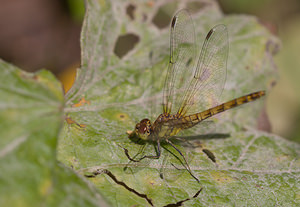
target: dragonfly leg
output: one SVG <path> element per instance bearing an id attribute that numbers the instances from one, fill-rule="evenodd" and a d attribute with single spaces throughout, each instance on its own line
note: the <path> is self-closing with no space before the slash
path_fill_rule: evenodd
<path id="1" fill-rule="evenodd" d="M 129 150 L 125 148 L 121 146 L 120 146 L 124 151 L 125 154 L 129 160 L 135 162 L 139 162 L 144 159 L 146 158 L 155 159 L 159 159 L 161 154 L 160 145 L 160 143 L 158 139 L 157 142 L 157 155 L 146 155 L 140 158 L 136 159 L 132 158 L 129 154 L 128 151 Z"/>
<path id="2" fill-rule="evenodd" d="M 158 139 L 157 141 L 157 155 L 154 155 L 144 156 L 140 159 L 148 158 L 153 159 L 159 159 L 161 154 L 160 145 L 160 143 Z"/>
<path id="3" fill-rule="evenodd" d="M 182 153 L 172 142 L 167 139 L 166 138 L 166 142 L 170 144 L 183 158 L 186 165 L 187 170 L 188 170 L 192 177 L 196 179 L 198 183 L 199 182 L 200 182 L 199 180 L 192 172 L 184 155 Z"/>

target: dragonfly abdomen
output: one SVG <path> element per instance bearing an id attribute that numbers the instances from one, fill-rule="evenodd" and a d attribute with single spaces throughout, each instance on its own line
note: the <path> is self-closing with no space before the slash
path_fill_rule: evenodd
<path id="1" fill-rule="evenodd" d="M 186 127 L 184 128 L 189 128 L 208 118 L 213 116 L 217 114 L 227 110 L 238 106 L 255 100 L 265 95 L 265 92 L 263 91 L 258 91 L 232 100 L 224 103 L 222 104 L 206 110 L 202 112 L 183 117 L 183 119 L 182 119 Z"/>

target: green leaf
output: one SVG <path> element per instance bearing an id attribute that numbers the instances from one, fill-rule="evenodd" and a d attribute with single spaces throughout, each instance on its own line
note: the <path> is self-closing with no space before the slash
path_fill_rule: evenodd
<path id="1" fill-rule="evenodd" d="M 151 3 L 122 1 L 88 0 L 86 16 L 82 32 L 82 65 L 75 84 L 64 100 L 61 86 L 49 72 L 43 70 L 35 74 L 26 73 L 0 60 L 0 162 L 1 166 L 0 177 L 0 206 L 56 206 L 60 205 L 81 206 L 107 206 L 101 195 L 113 206 L 144 206 L 151 205 L 160 206 L 183 203 L 188 206 L 296 206 L 299 202 L 299 145 L 274 135 L 256 130 L 257 118 L 264 103 L 264 99 L 224 113 L 220 116 L 212 119 L 213 127 L 208 129 L 205 123 L 181 134 L 181 139 L 173 139 L 174 144 L 185 155 L 194 175 L 199 178 L 200 184 L 185 169 L 182 158 L 177 151 L 166 143 L 162 143 L 162 154 L 159 160 L 146 159 L 138 163 L 129 162 L 122 148 L 128 149 L 130 156 L 156 154 L 153 145 L 134 142 L 128 138 L 126 131 L 134 128 L 136 122 L 146 117 L 159 116 L 149 112 L 162 108 L 158 103 L 155 108 L 150 106 L 159 101 L 168 61 L 169 29 L 158 29 L 152 21 L 157 11 L 169 18 L 178 9 L 184 7 L 184 3 Z M 269 90 L 277 75 L 271 58 L 278 46 L 278 40 L 274 37 L 253 17 L 241 15 L 224 16 L 213 1 L 193 2 L 185 3 L 187 7 L 193 7 L 193 19 L 200 46 L 207 31 L 213 26 L 219 23 L 225 24 L 229 27 L 230 45 L 227 80 L 223 94 L 224 101 L 258 90 Z M 136 35 L 139 41 L 131 51 L 121 59 L 114 55 L 114 47 L 118 37 L 128 33 Z M 129 4 L 134 5 L 133 18 L 125 11 Z M 58 158 L 64 165 L 56 162 L 56 153 Z M 216 159 L 216 163 L 211 159 L 214 155 Z M 59 133 L 60 137 L 56 146 Z"/>
<path id="2" fill-rule="evenodd" d="M 56 148 L 57 138 L 62 125 L 64 101 L 62 87 L 52 74 L 48 71 L 42 70 L 34 74 L 27 73 L 20 70 L 15 67 L 0 60 L 0 139 L 0 206 L 57 206 L 67 204 L 73 206 L 98 206 L 101 202 L 105 205 L 94 188 L 90 186 L 71 170 L 56 161 Z"/>
<path id="3" fill-rule="evenodd" d="M 138 121 L 151 115 L 151 101 L 159 97 L 168 61 L 169 29 L 160 30 L 153 25 L 152 19 L 161 4 L 148 5 L 142 2 L 135 2 L 134 19 L 130 18 L 125 9 L 130 3 L 126 1 L 89 1 L 87 3 L 87 10 L 82 32 L 82 64 L 76 83 L 66 96 L 67 100 L 65 111 L 73 121 L 65 124 L 59 140 L 58 159 L 66 165 L 87 177 L 113 206 L 145 206 L 150 205 L 161 206 L 182 201 L 189 206 L 296 206 L 299 201 L 300 186 L 297 181 L 299 177 L 299 145 L 271 134 L 256 130 L 257 119 L 265 100 L 261 99 L 242 107 L 225 112 L 217 119 L 211 119 L 214 123 L 213 132 L 217 132 L 219 136 L 207 135 L 207 128 L 201 128 L 201 124 L 182 134 L 189 137 L 183 140 L 172 140 L 186 157 L 193 172 L 199 179 L 199 183 L 190 175 L 183 165 L 182 157 L 168 144 L 162 142 L 162 154 L 159 160 L 146 159 L 135 163 L 129 161 L 123 150 L 124 146 L 132 157 L 140 152 L 140 155 L 156 154 L 152 144 L 142 145 L 129 139 L 126 130 L 132 130 Z M 266 90 L 268 94 L 272 84 L 277 77 L 276 70 L 272 58 L 278 46 L 278 40 L 267 31 L 254 17 L 242 15 L 223 16 L 215 2 L 205 3 L 200 1 L 198 9 L 192 13 L 197 36 L 202 42 L 210 28 L 219 23 L 227 24 L 229 32 L 230 52 L 228 60 L 227 82 L 223 94 L 223 100 L 226 101 L 259 90 Z M 120 60 L 113 52 L 118 36 L 131 33 L 139 37 L 139 44 Z M 179 9 L 185 6 L 170 3 L 161 7 Z M 216 164 L 209 158 L 210 154 L 204 149 L 208 149 L 216 156 Z M 192 198 L 200 188 L 204 188 L 196 198 Z M 155 73 L 155 82 L 151 81 L 151 75 Z"/>
<path id="4" fill-rule="evenodd" d="M 299 201 L 300 186 L 296 183 L 299 178 L 299 145 L 283 139 L 277 136 L 256 130 L 257 118 L 264 103 L 264 99 L 224 113 L 217 119 L 212 119 L 214 123 L 213 132 L 222 133 L 214 138 L 210 135 L 205 136 L 207 128 L 201 129 L 201 124 L 183 134 L 191 136 L 183 140 L 174 140 L 175 144 L 186 157 L 193 172 L 199 179 L 200 183 L 196 182 L 183 165 L 181 156 L 168 144 L 162 142 L 162 154 L 159 160 L 146 159 L 138 163 L 129 162 L 122 148 L 128 149 L 130 155 L 134 156 L 139 152 L 143 155 L 156 154 L 153 145 L 149 144 L 141 151 L 144 146 L 129 140 L 126 130 L 132 130 L 138 121 L 147 117 L 153 118 L 151 112 L 151 100 L 156 99 L 161 91 L 168 61 L 169 29 L 160 30 L 153 25 L 152 18 L 160 5 L 154 3 L 151 8 L 145 3 L 134 3 L 134 19 L 130 18 L 125 9 L 129 2 L 119 1 L 89 1 L 87 3 L 87 11 L 82 33 L 82 66 L 75 85 L 66 96 L 67 100 L 65 111 L 74 122 L 65 123 L 59 140 L 58 159 L 87 177 L 113 206 L 143 206 L 150 205 L 161 206 L 189 199 L 183 203 L 189 206 L 296 206 Z M 218 23 L 226 24 L 229 30 L 230 48 L 227 79 L 223 94 L 224 101 L 259 90 L 267 90 L 267 94 L 277 76 L 272 57 L 278 46 L 278 40 L 273 36 L 253 17 L 242 15 L 223 16 L 215 2 L 198 4 L 199 9 L 193 12 L 194 23 L 200 46 L 208 30 Z M 131 33 L 139 37 L 139 42 L 132 51 L 120 59 L 113 54 L 114 46 L 118 36 Z M 216 156 L 216 164 L 210 159 L 203 149 L 208 149 Z M 160 9 L 175 8 L 173 12 L 183 6 L 166 4 Z M 192 198 L 200 188 L 204 188 L 197 198 Z M 155 82 L 151 81 L 152 74 L 155 74 Z M 170 14 L 169 10 L 164 14 Z"/>

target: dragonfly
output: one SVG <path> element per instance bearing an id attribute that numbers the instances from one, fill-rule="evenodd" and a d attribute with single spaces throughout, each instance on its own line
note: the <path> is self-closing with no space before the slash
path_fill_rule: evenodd
<path id="1" fill-rule="evenodd" d="M 158 159 L 161 155 L 161 148 L 160 144 L 162 141 L 171 145 L 181 156 L 185 162 L 186 168 L 195 179 L 199 181 L 193 174 L 184 155 L 169 139 L 175 136 L 181 131 L 193 127 L 203 121 L 222 112 L 255 100 L 265 95 L 265 91 L 258 91 L 229 101 L 218 105 L 218 100 L 223 90 L 226 78 L 227 68 L 227 62 L 229 46 L 228 41 L 228 32 L 226 26 L 222 24 L 214 26 L 207 34 L 197 61 L 196 58 L 196 52 L 195 33 L 192 18 L 187 10 L 181 10 L 176 13 L 171 22 L 170 47 L 170 55 L 167 73 L 164 84 L 163 95 L 163 111 L 153 123 L 146 118 L 137 123 L 134 130 L 129 132 L 129 137 L 136 137 L 142 140 L 154 142 L 156 144 L 156 155 L 145 155 L 137 159 L 132 158 L 129 154 L 127 149 L 123 148 L 128 159 L 135 162 L 138 162 L 145 158 Z"/>

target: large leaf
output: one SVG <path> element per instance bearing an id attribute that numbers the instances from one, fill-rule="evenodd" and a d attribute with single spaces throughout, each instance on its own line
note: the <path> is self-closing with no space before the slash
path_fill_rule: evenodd
<path id="1" fill-rule="evenodd" d="M 114 205 L 126 206 L 139 204 L 160 206 L 183 201 L 188 205 L 260 205 L 267 206 L 282 205 L 293 206 L 299 202 L 299 186 L 296 182 L 299 176 L 299 145 L 254 129 L 256 118 L 263 101 L 256 102 L 237 110 L 225 113 L 218 121 L 213 119 L 216 128 L 212 131 L 223 133 L 212 135 L 200 135 L 203 131 L 200 126 L 186 133 L 193 136 L 187 137 L 185 141 L 175 140 L 176 145 L 186 156 L 194 174 L 200 179 L 200 183 L 196 182 L 184 168 L 176 151 L 164 143 L 161 160 L 145 160 L 139 163 L 129 163 L 121 147 L 126 147 L 132 155 L 138 152 L 140 145 L 129 140 L 124 131 L 132 128 L 138 120 L 150 115 L 150 100 L 156 100 L 160 93 L 168 57 L 168 30 L 159 30 L 153 26 L 151 19 L 159 5 L 145 4 L 137 4 L 133 22 L 124 9 L 128 3 L 116 2 L 112 5 L 104 1 L 87 1 L 88 11 L 83 30 L 82 41 L 83 54 L 82 61 L 82 70 L 75 85 L 66 98 L 67 104 L 64 110 L 68 116 L 62 130 L 59 147 L 59 159 L 94 182 L 98 191 L 70 169 L 57 163 L 55 157 L 56 142 L 63 118 L 64 105 L 61 87 L 49 72 L 43 71 L 36 74 L 29 74 L 1 61 L 0 66 L 1 79 L 0 86 L 1 107 L 0 114 L 1 125 L 0 176 L 1 206 L 38 206 L 42 205 L 106 206 L 100 197 L 99 192 Z M 202 38 L 211 26 L 220 22 L 227 24 L 230 30 L 230 41 L 231 49 L 227 82 L 223 96 L 225 100 L 256 90 L 269 87 L 275 76 L 271 57 L 273 49 L 277 47 L 277 41 L 251 17 L 239 16 L 231 16 L 223 17 L 214 3 L 194 3 L 189 5 L 201 7 L 194 15 L 197 35 Z M 117 37 L 127 32 L 136 33 L 140 41 L 134 50 L 121 60 L 114 56 L 113 50 Z M 162 10 L 171 15 L 180 6 L 168 4 Z M 149 144 L 143 153 L 154 154 L 153 147 Z M 210 160 L 211 154 L 204 148 L 212 151 L 216 157 L 216 164 Z M 154 73 L 156 82 L 151 81 Z M 154 64 L 153 70 L 148 69 Z M 200 188 L 204 189 L 198 194 Z"/>
<path id="2" fill-rule="evenodd" d="M 203 132 L 200 126 L 186 133 L 196 135 L 183 141 L 176 141 L 176 145 L 186 156 L 193 172 L 200 180 L 200 184 L 195 181 L 180 162 L 180 157 L 173 148 L 164 143 L 160 160 L 146 160 L 136 163 L 129 162 L 122 148 L 128 149 L 131 155 L 137 154 L 141 146 L 129 140 L 125 132 L 132 129 L 137 121 L 150 115 L 150 100 L 158 98 L 162 88 L 160 80 L 164 78 L 168 61 L 169 29 L 158 30 L 151 21 L 159 5 L 149 5 L 136 2 L 133 21 L 126 12 L 126 6 L 130 3 L 122 1 L 87 1 L 87 12 L 82 34 L 82 66 L 78 79 L 73 88 L 67 95 L 67 104 L 65 111 L 77 124 L 66 123 L 60 138 L 58 159 L 69 166 L 73 166 L 76 171 L 87 176 L 114 206 L 150 205 L 161 206 L 187 199 L 193 197 L 199 189 L 204 188 L 198 197 L 186 201 L 186 205 L 206 206 L 210 205 L 265 206 L 284 205 L 295 206 L 299 200 L 299 185 L 296 181 L 299 177 L 299 145 L 287 141 L 281 138 L 255 130 L 256 120 L 264 99 L 226 113 L 215 121 L 213 132 L 223 133 L 216 137 L 198 135 Z M 202 6 L 193 16 L 197 37 L 203 39 L 209 28 L 218 23 L 224 23 L 229 27 L 230 47 L 227 82 L 223 94 L 224 101 L 254 91 L 269 88 L 276 76 L 272 59 L 272 54 L 278 45 L 278 41 L 260 25 L 255 18 L 246 16 L 223 16 L 215 4 L 199 2 Z M 132 52 L 119 60 L 113 53 L 118 36 L 133 32 L 140 40 Z M 209 149 L 216 157 L 216 163 L 212 162 L 204 152 L 203 148 Z M 153 145 L 147 145 L 143 153 L 148 154 L 155 154 Z M 154 78 L 158 83 L 151 82 L 153 73 L 158 75 Z M 166 4 L 164 8 L 177 8 Z"/>
<path id="3" fill-rule="evenodd" d="M 0 63 L 0 135 L 0 164 L 1 168 L 0 173 L 0 206 L 58 206 L 67 204 L 71 206 L 97 206 L 100 204 L 105 205 L 94 188 L 90 186 L 71 170 L 56 162 L 56 145 L 58 134 L 61 128 L 63 119 L 63 95 L 61 86 L 55 78 L 50 72 L 43 70 L 35 74 L 30 74 L 22 71 L 13 66 L 6 63 L 1 60 Z"/>

